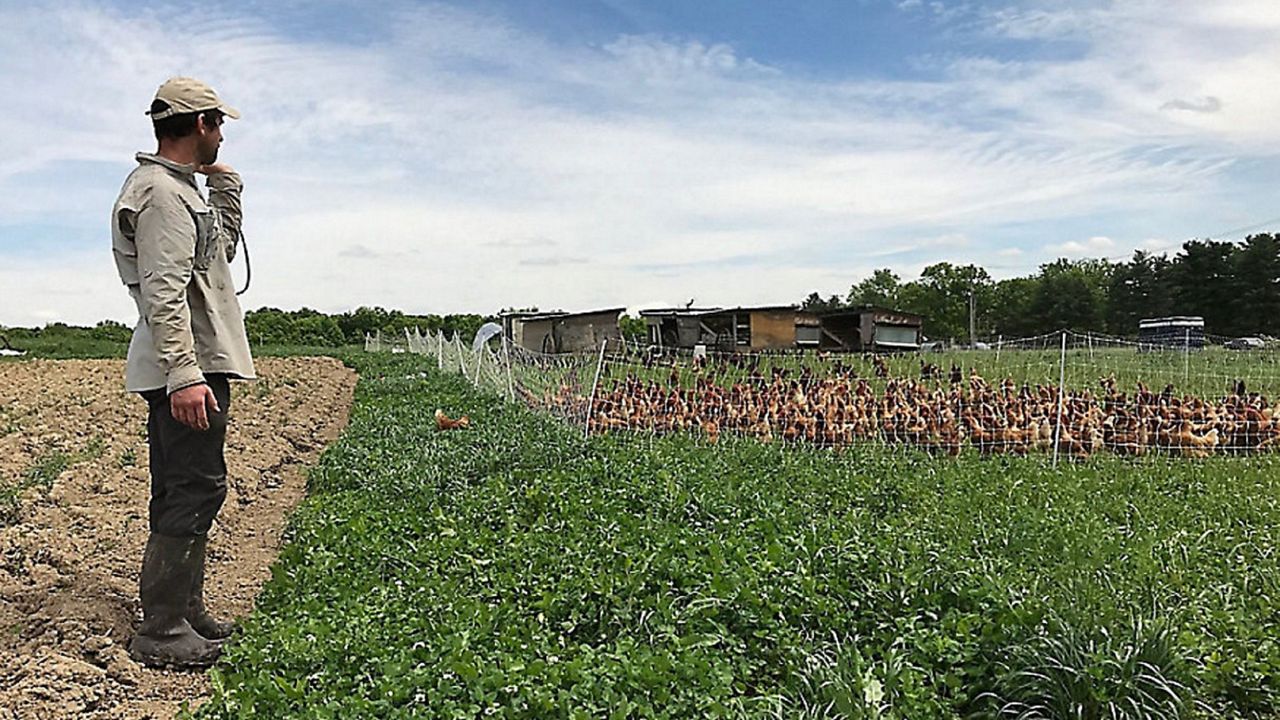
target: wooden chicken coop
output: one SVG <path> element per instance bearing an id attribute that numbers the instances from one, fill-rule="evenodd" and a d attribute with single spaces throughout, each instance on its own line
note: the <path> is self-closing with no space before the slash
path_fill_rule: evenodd
<path id="1" fill-rule="evenodd" d="M 505 313 L 501 317 L 504 332 L 510 342 L 517 346 L 537 352 L 549 354 L 597 351 L 605 339 L 619 343 L 622 336 L 618 320 L 626 308 L 611 308 L 573 313 L 560 311 L 546 312 L 517 312 Z"/>
<path id="2" fill-rule="evenodd" d="M 826 313 L 821 316 L 824 348 L 858 351 L 893 352 L 916 351 L 920 349 L 922 340 L 923 316 L 883 307 L 868 306 L 860 308 Z"/>
<path id="3" fill-rule="evenodd" d="M 746 352 L 808 348 L 817 348 L 821 345 L 822 329 L 819 316 L 791 305 L 728 308 L 690 308 L 646 310 L 640 313 L 649 329 L 649 343 L 661 347 L 691 348 L 700 345 L 726 352 Z"/>

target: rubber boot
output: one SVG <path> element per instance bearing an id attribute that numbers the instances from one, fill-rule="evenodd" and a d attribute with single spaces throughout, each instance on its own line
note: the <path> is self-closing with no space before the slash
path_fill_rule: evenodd
<path id="1" fill-rule="evenodd" d="M 196 537 L 175 537 L 151 533 L 146 548 L 140 580 L 140 590 L 144 619 L 130 646 L 130 656 L 137 662 L 150 667 L 204 668 L 214 664 L 221 652 L 221 646 L 204 638 L 194 631 L 185 617 L 199 560 L 195 552 Z"/>
<path id="2" fill-rule="evenodd" d="M 218 621 L 206 611 L 203 595 L 208 535 L 196 536 L 193 554 L 199 559 L 191 590 L 186 619 L 193 629 L 207 640 L 220 641 L 227 639 L 237 630 L 235 623 Z"/>

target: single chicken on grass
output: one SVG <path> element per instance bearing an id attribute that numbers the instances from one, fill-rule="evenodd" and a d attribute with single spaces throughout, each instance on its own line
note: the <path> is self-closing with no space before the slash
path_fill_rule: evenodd
<path id="1" fill-rule="evenodd" d="M 470 423 L 469 416 L 464 415 L 457 419 L 452 419 L 447 416 L 442 409 L 437 408 L 434 414 L 438 430 L 450 430 L 470 427 Z"/>

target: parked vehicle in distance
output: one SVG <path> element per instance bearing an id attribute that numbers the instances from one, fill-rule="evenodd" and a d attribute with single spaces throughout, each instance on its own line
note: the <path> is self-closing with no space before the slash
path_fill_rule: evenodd
<path id="1" fill-rule="evenodd" d="M 945 341 L 924 341 L 919 348 L 919 352 L 944 352 L 950 350 L 992 350 L 992 345 L 986 342 L 978 341 L 971 345 L 963 343 L 959 343 L 949 344 Z"/>
<path id="2" fill-rule="evenodd" d="M 1256 337 L 1247 336 L 1229 340 L 1224 343 L 1224 348 L 1235 350 L 1251 350 L 1264 348 L 1265 344 L 1261 339 Z"/>

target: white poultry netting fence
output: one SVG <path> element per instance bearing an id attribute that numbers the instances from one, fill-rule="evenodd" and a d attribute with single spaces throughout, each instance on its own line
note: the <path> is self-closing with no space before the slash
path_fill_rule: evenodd
<path id="1" fill-rule="evenodd" d="M 840 447 L 867 442 L 916 447 L 937 454 L 956 455 L 971 449 L 983 454 L 1042 454 L 1056 461 L 1103 453 L 1189 457 L 1267 452 L 1280 447 L 1280 349 L 1270 345 L 1244 350 L 1227 349 L 1220 337 L 1158 345 L 1068 331 L 994 343 L 988 348 L 885 355 L 793 351 L 737 353 L 646 347 L 612 341 L 589 353 L 547 355 L 512 346 L 500 337 L 473 349 L 456 337 L 412 331 L 394 343 L 371 337 L 366 349 L 411 352 L 433 358 L 439 369 L 461 373 L 475 384 L 582 426 L 584 433 L 697 434 L 714 443 L 723 435 L 746 435 L 764 442 L 803 443 Z"/>
<path id="2" fill-rule="evenodd" d="M 392 340 L 385 336 L 367 335 L 365 350 L 372 352 L 407 352 L 423 355 L 440 370 L 460 374 L 479 387 L 522 402 L 533 408 L 553 414 L 586 429 L 591 387 L 601 360 L 601 353 L 573 354 L 542 354 L 511 345 L 501 335 L 477 346 L 465 343 L 459 335 L 413 329 Z"/>

